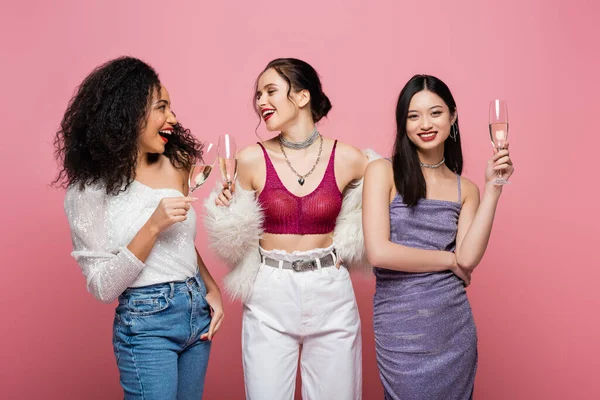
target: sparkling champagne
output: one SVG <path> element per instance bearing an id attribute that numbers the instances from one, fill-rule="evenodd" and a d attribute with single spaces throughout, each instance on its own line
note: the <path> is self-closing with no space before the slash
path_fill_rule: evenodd
<path id="1" fill-rule="evenodd" d="M 497 123 L 490 123 L 489 126 L 490 136 L 493 146 L 497 149 L 501 149 L 505 148 L 508 135 L 508 123 L 503 123 L 499 122 Z"/>
<path id="2" fill-rule="evenodd" d="M 233 158 L 227 158 L 219 157 L 219 163 L 222 180 L 227 183 L 230 188 L 235 179 L 237 175 L 237 159 Z"/>

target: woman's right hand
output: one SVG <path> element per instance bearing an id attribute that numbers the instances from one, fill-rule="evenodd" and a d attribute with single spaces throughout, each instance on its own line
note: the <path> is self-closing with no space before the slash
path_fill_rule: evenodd
<path id="1" fill-rule="evenodd" d="M 163 198 L 148 221 L 159 233 L 163 231 L 175 223 L 185 221 L 187 218 L 187 212 L 191 207 L 191 203 L 198 199 L 191 197 L 173 197 L 171 198 Z"/>
<path id="2" fill-rule="evenodd" d="M 452 265 L 450 269 L 455 275 L 463 281 L 465 287 L 469 287 L 471 280 L 471 275 L 472 271 L 467 269 L 462 268 L 458 263 L 456 259 L 455 253 L 451 253 L 452 257 L 453 257 L 453 261 Z"/>
<path id="3" fill-rule="evenodd" d="M 234 182 L 231 186 L 231 190 L 229 190 L 228 185 L 227 183 L 223 183 L 223 188 L 216 199 L 215 200 L 215 204 L 218 206 L 228 207 L 235 191 L 235 184 Z"/>

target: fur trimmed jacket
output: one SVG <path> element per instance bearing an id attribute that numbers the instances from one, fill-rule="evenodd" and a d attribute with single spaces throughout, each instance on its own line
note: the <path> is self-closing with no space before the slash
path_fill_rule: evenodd
<path id="1" fill-rule="evenodd" d="M 215 201 L 223 186 L 219 183 L 204 202 L 206 212 L 204 222 L 211 246 L 219 257 L 231 268 L 231 272 L 224 278 L 225 288 L 232 298 L 247 301 L 251 294 L 254 281 L 261 264 L 261 258 L 258 250 L 259 240 L 263 232 L 263 213 L 254 191 L 243 190 L 238 184 L 229 207 L 216 206 Z M 337 256 L 352 270 L 367 270 L 371 268 L 366 259 L 362 226 L 362 191 L 363 183 L 362 179 L 345 190 L 340 213 L 337 219 L 333 237 Z M 370 161 L 381 158 L 378 154 L 370 149 L 363 151 Z"/>

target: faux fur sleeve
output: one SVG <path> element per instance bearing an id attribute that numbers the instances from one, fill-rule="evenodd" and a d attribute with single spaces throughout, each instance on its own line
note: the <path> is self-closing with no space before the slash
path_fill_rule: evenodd
<path id="1" fill-rule="evenodd" d="M 223 186 L 219 182 L 205 202 L 205 225 L 209 238 L 211 247 L 215 250 L 216 254 L 224 260 L 230 268 L 234 268 L 246 257 L 249 252 L 257 251 L 259 240 L 263 232 L 262 227 L 264 217 L 260 205 L 257 200 L 254 191 L 243 190 L 238 183 L 230 207 L 221 207 L 214 204 Z"/>
<path id="2" fill-rule="evenodd" d="M 362 202 L 363 178 L 354 187 L 347 189 L 344 195 L 341 211 L 337 219 L 333 237 L 337 254 L 347 266 L 353 270 L 369 271 L 372 267 L 367 261 L 364 240 L 362 224 Z M 364 153 L 368 158 L 370 162 L 382 157 L 368 148 Z"/>

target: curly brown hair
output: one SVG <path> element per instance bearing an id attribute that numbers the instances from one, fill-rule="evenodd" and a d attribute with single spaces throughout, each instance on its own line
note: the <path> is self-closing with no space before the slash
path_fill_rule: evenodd
<path id="1" fill-rule="evenodd" d="M 77 185 L 82 189 L 87 185 L 100 183 L 105 186 L 107 194 L 116 194 L 127 189 L 134 179 L 138 153 L 138 137 L 143 126 L 155 90 L 160 93 L 161 85 L 158 75 L 152 67 L 138 59 L 131 57 L 120 57 L 98 67 L 85 78 L 70 101 L 54 140 L 55 156 L 60 165 L 59 173 L 53 184 L 62 187 Z M 190 131 L 177 124 L 166 145 L 164 154 L 176 168 L 189 170 L 194 159 L 202 157 L 202 144 L 191 135 Z M 149 163 L 158 160 L 159 154 L 150 154 Z"/>

